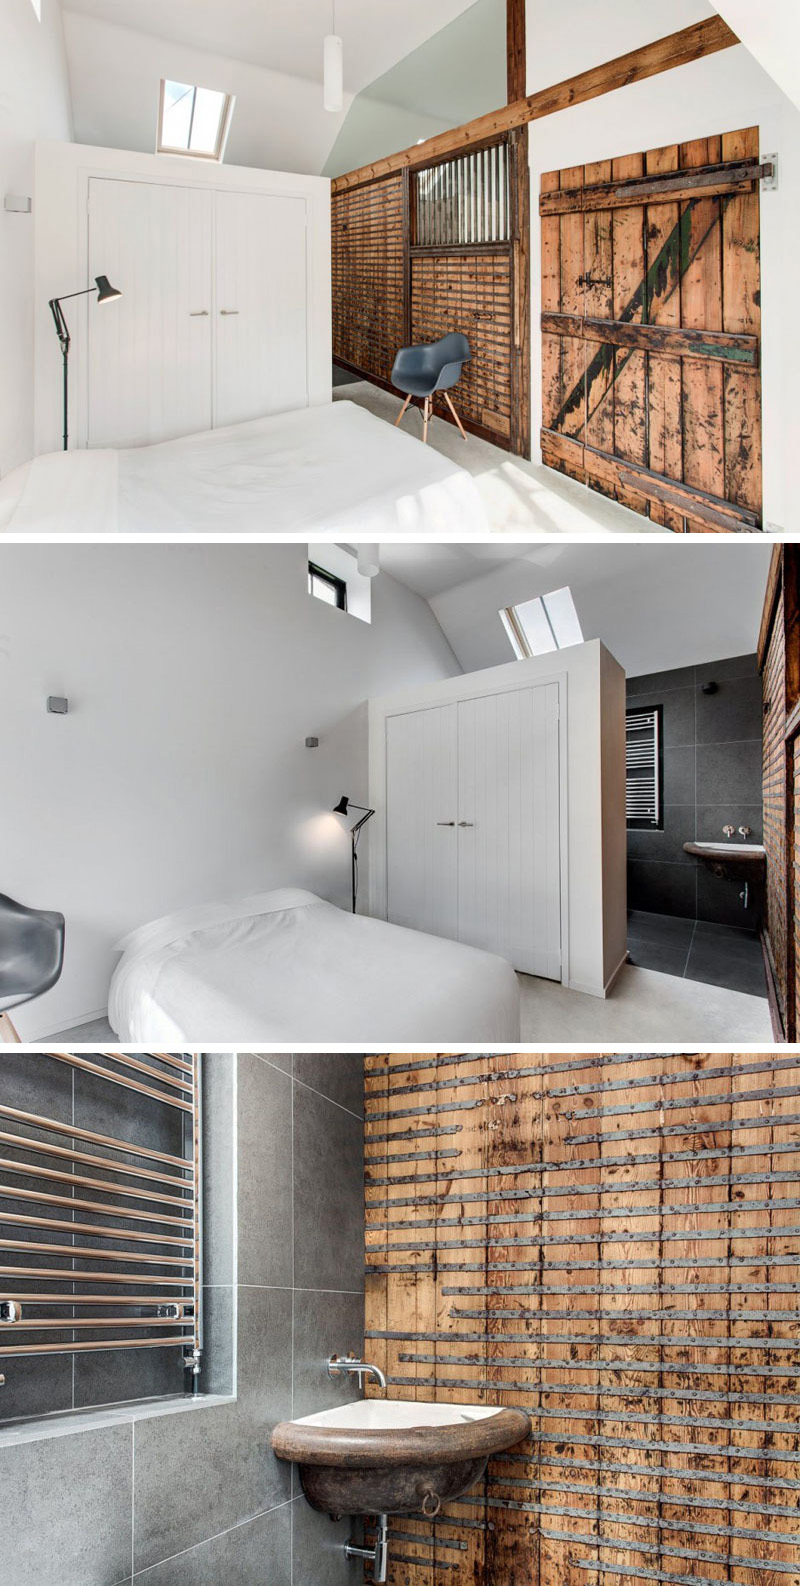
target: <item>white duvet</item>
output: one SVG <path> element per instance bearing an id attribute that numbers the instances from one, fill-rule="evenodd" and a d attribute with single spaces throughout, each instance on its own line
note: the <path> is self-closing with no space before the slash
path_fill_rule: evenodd
<path id="1" fill-rule="evenodd" d="M 436 451 L 351 402 L 343 400 L 148 446 L 116 450 L 82 450 L 44 454 L 0 482 L 0 528 L 18 534 L 109 534 L 298 533 L 316 535 L 345 533 L 374 540 L 389 534 L 420 532 L 459 537 L 487 533 L 489 525 L 472 476 Z"/>
<path id="2" fill-rule="evenodd" d="M 109 996 L 109 1020 L 119 1040 L 168 1050 L 175 1045 L 316 1042 L 382 1047 L 388 1042 L 417 1043 L 422 1047 L 517 1042 L 520 1036 L 519 988 L 514 971 L 505 960 L 463 945 L 343 911 L 306 891 L 284 889 L 236 903 L 206 906 L 145 926 L 118 944 L 123 956 L 113 976 Z"/>

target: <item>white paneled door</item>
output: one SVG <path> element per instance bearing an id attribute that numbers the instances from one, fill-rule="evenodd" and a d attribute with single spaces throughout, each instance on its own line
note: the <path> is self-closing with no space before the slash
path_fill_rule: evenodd
<path id="1" fill-rule="evenodd" d="M 205 189 L 116 179 L 91 179 L 89 207 L 89 277 L 104 273 L 123 294 L 115 303 L 88 309 L 88 444 L 93 447 L 149 444 L 304 406 L 308 403 L 307 203 L 302 197 Z"/>
<path id="2" fill-rule="evenodd" d="M 559 686 L 556 682 L 488 695 L 387 718 L 387 917 L 391 922 L 429 931 L 503 955 L 519 970 L 547 978 L 561 979 L 561 866 Z"/>
<path id="3" fill-rule="evenodd" d="M 458 938 L 457 883 L 458 850 L 457 805 L 457 706 L 448 705 L 387 718 L 387 753 L 388 919 L 396 924 L 415 928 L 452 939 Z"/>
<path id="4" fill-rule="evenodd" d="M 561 869 L 559 731 L 559 685 L 555 683 L 460 701 L 458 705 L 459 809 L 458 882 L 459 941 L 501 954 L 519 970 L 543 977 L 561 978 Z"/>
<path id="5" fill-rule="evenodd" d="M 303 198 L 231 192 L 216 193 L 216 393 L 214 422 L 217 427 L 305 406 L 308 400 L 307 346 L 307 209 Z"/>
<path id="6" fill-rule="evenodd" d="M 89 193 L 89 277 L 104 273 L 122 293 L 121 299 L 105 306 L 91 305 L 88 314 L 88 445 L 93 447 L 149 444 L 212 427 L 212 193 L 197 189 L 115 179 L 91 179 Z"/>

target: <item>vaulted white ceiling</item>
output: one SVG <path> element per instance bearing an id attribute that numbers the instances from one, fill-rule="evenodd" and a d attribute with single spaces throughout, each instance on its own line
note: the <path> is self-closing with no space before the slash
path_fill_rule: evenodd
<path id="1" fill-rule="evenodd" d="M 322 79 L 322 39 L 331 29 L 334 0 L 65 0 L 64 8 L 168 41 L 316 82 Z M 361 90 L 471 6 L 473 0 L 350 0 L 335 0 L 336 28 L 345 41 L 345 87 L 350 94 Z"/>

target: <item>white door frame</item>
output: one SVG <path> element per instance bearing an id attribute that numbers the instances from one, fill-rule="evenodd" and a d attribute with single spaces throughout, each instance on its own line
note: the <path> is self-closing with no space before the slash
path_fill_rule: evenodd
<path id="1" fill-rule="evenodd" d="M 538 661 L 535 675 L 522 663 L 518 663 L 522 674 L 491 682 L 487 672 L 453 678 L 448 683 L 429 686 L 390 700 L 369 701 L 369 805 L 377 811 L 369 830 L 369 913 L 374 918 L 387 919 L 387 772 L 386 721 L 392 716 L 412 713 L 466 700 L 520 691 L 554 683 L 558 686 L 559 719 L 560 923 L 561 945 L 561 984 L 569 985 L 569 944 L 568 725 L 568 673 L 562 669 L 548 673 L 541 672 Z"/>

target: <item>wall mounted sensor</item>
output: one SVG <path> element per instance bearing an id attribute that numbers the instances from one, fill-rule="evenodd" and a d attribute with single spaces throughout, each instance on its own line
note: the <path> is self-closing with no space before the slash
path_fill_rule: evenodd
<path id="1" fill-rule="evenodd" d="M 52 714 L 67 715 L 69 708 L 68 698 L 59 696 L 48 696 L 47 701 L 47 712 Z"/>
<path id="2" fill-rule="evenodd" d="M 314 749 L 319 747 L 319 738 L 314 736 L 305 737 L 305 747 L 308 749 Z"/>

